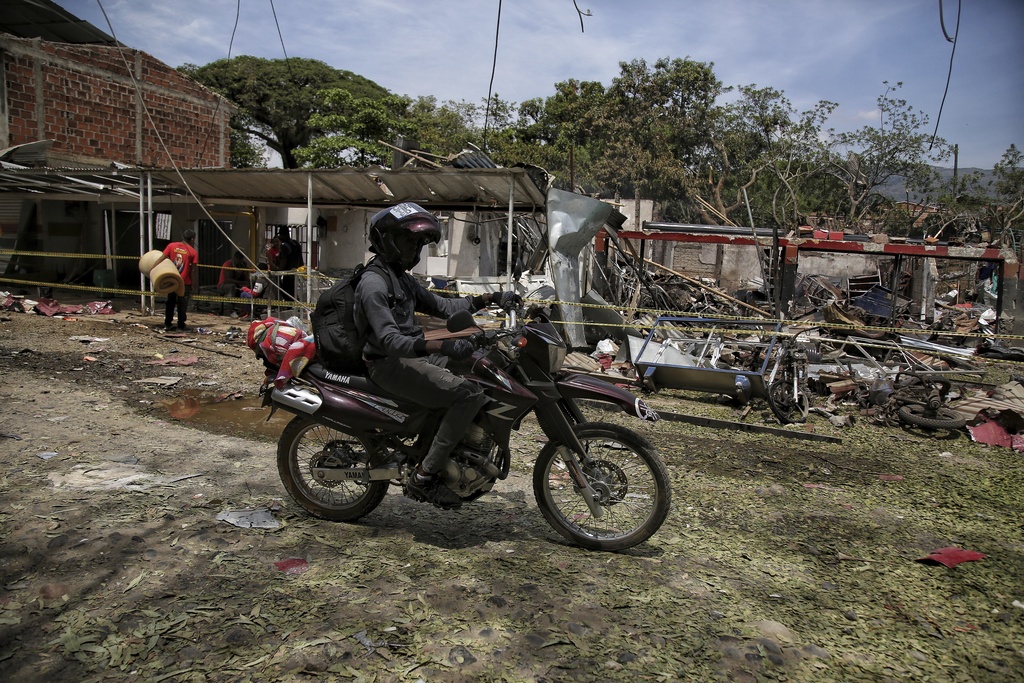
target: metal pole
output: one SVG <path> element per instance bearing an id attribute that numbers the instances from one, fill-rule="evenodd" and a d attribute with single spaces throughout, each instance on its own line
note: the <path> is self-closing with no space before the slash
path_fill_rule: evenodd
<path id="1" fill-rule="evenodd" d="M 138 220 L 140 259 L 145 253 L 145 237 L 142 220 L 143 216 L 144 186 L 144 176 L 140 175 L 139 184 L 139 203 Z M 146 299 L 145 292 L 146 288 L 145 275 L 140 272 L 140 310 L 144 315 L 146 312 Z"/>
<path id="2" fill-rule="evenodd" d="M 997 275 L 996 314 L 996 319 L 994 329 L 996 334 L 1001 333 L 1005 277 L 1004 271 L 1006 270 L 1005 261 L 1000 258 L 996 270 L 994 271 Z"/>
<path id="3" fill-rule="evenodd" d="M 508 287 L 506 291 L 515 291 L 512 276 L 512 248 L 514 213 L 515 176 L 510 173 L 510 186 L 508 212 L 508 216 L 506 266 L 506 271 Z"/>
<path id="4" fill-rule="evenodd" d="M 894 268 L 891 283 L 892 304 L 890 309 L 889 326 L 892 327 L 895 325 L 895 320 L 897 304 L 899 283 L 901 282 L 902 254 L 896 254 L 894 261 Z"/>
<path id="5" fill-rule="evenodd" d="M 154 222 L 152 196 L 152 177 L 151 173 L 147 173 L 147 214 L 148 236 L 148 242 L 150 250 L 154 248 Z M 155 295 L 150 295 L 150 308 L 155 310 Z"/>
<path id="6" fill-rule="evenodd" d="M 154 221 L 153 210 L 152 187 L 152 178 L 151 174 L 147 174 L 147 222 L 148 242 L 150 250 L 154 248 Z"/>
<path id="7" fill-rule="evenodd" d="M 307 320 L 310 320 L 311 310 L 310 305 L 312 302 L 311 270 L 312 258 L 312 212 L 313 208 L 312 197 L 312 173 L 308 174 L 307 203 L 307 226 L 306 249 L 307 254 L 306 263 L 306 303 L 307 301 L 306 316 Z"/>
<path id="8" fill-rule="evenodd" d="M 104 230 L 105 252 L 105 268 L 108 270 L 112 270 L 111 248 L 110 219 L 107 211 L 103 210 Z"/>

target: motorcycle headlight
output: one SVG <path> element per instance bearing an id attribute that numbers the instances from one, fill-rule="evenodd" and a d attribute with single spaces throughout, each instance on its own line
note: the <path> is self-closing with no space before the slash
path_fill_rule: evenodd
<path id="1" fill-rule="evenodd" d="M 567 347 L 553 326 L 548 323 L 532 322 L 523 328 L 523 338 L 526 342 L 520 345 L 522 351 L 542 369 L 549 374 L 555 374 L 560 370 L 567 354 Z"/>

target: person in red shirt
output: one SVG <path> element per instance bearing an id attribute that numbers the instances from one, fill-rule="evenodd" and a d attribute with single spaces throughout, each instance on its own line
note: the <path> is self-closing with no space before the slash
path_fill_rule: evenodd
<path id="1" fill-rule="evenodd" d="M 192 268 L 198 264 L 198 255 L 195 245 L 195 231 L 187 228 L 183 233 L 183 241 L 169 243 L 163 251 L 163 257 L 158 263 L 168 259 L 173 262 L 182 278 L 185 286 L 185 294 L 181 297 L 175 292 L 168 293 L 166 301 L 164 331 L 171 331 L 175 309 L 177 309 L 177 330 L 187 330 L 186 321 L 187 308 L 191 294 L 197 290 L 198 278 L 192 279 Z"/>
<path id="2" fill-rule="evenodd" d="M 247 268 L 245 256 L 242 252 L 235 250 L 231 259 L 226 260 L 222 265 L 218 282 L 218 293 L 223 297 L 238 297 L 242 288 L 249 286 L 251 270 Z M 236 318 L 239 313 L 236 306 L 232 306 L 232 311 Z M 223 314 L 224 306 L 222 302 L 221 313 Z"/>

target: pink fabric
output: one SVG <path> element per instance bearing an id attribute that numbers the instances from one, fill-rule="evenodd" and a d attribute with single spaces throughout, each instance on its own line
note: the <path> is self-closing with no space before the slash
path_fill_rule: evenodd
<path id="1" fill-rule="evenodd" d="M 247 346 L 276 369 L 268 369 L 266 374 L 268 379 L 272 378 L 275 388 L 282 389 L 289 379 L 299 376 L 316 354 L 316 348 L 311 336 L 307 336 L 302 330 L 291 326 L 285 322 L 274 318 L 251 322 L 247 336 Z"/>

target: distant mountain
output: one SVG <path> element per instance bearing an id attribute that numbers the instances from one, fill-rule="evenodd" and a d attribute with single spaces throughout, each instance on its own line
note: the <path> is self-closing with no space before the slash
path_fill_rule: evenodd
<path id="1" fill-rule="evenodd" d="M 906 200 L 907 196 L 903 176 L 895 176 L 879 187 L 879 193 L 894 200 Z M 963 178 L 974 173 L 981 174 L 980 184 L 982 188 L 987 188 L 993 179 L 993 171 L 979 168 L 961 168 L 957 170 L 958 178 Z M 932 167 L 937 171 L 944 182 L 951 181 L 955 169 L 942 167 Z M 912 201 L 919 201 L 922 197 L 912 192 L 908 198 Z"/>

